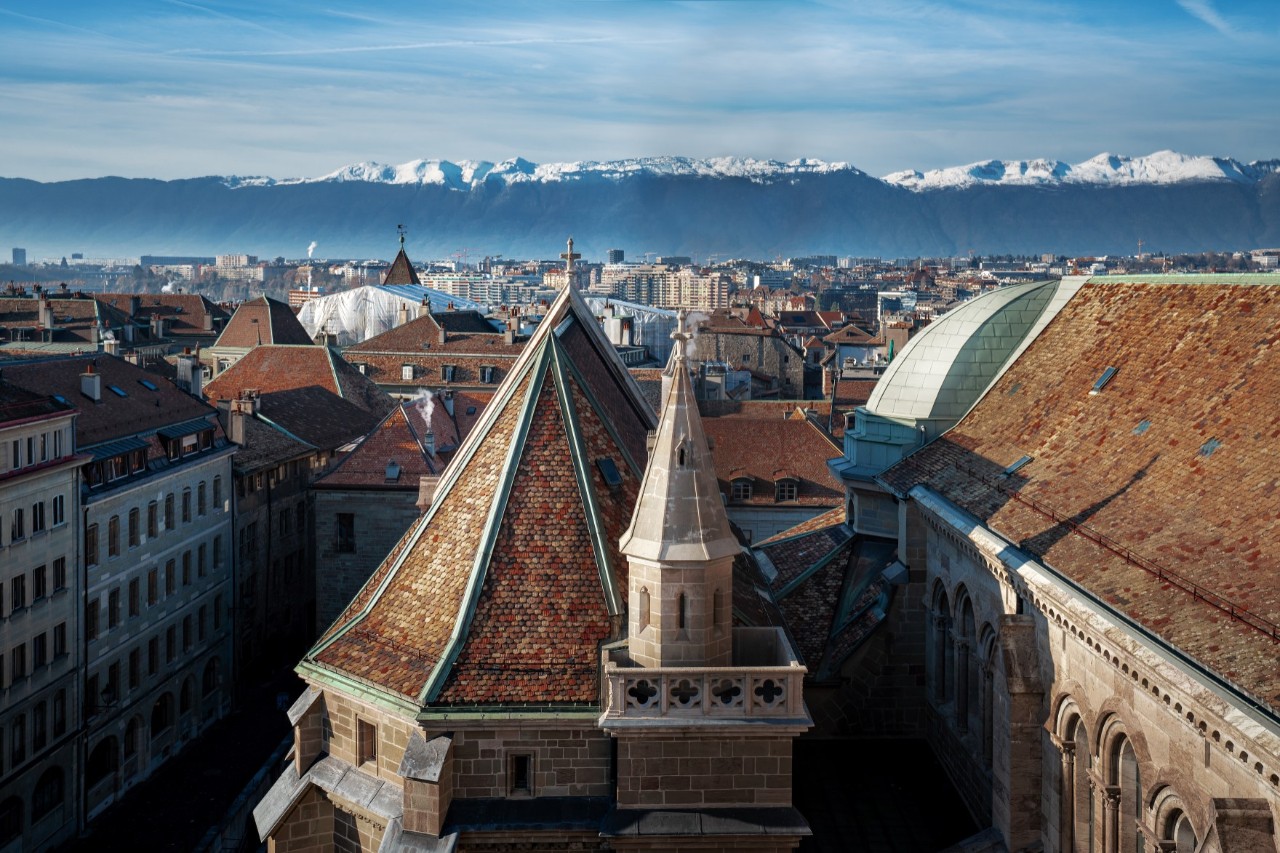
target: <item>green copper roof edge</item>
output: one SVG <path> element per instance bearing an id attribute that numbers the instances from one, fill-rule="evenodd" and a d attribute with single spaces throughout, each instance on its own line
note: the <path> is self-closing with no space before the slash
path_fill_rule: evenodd
<path id="1" fill-rule="evenodd" d="M 293 440 L 309 447 L 319 449 L 317 446 L 299 437 L 284 427 L 258 412 L 255 417 L 287 436 Z"/>
<path id="2" fill-rule="evenodd" d="M 824 680 L 831 677 L 866 641 L 874 631 L 873 628 L 867 635 L 845 654 L 837 660 L 831 653 L 831 647 L 830 642 L 814 676 L 815 680 Z M 846 621 L 841 629 L 830 633 L 828 640 L 833 640 L 844 630 L 852 626 L 853 622 L 867 613 L 873 610 L 879 609 L 881 616 L 881 623 L 887 616 L 893 593 L 890 585 L 853 619 Z"/>
<path id="3" fill-rule="evenodd" d="M 408 542 L 365 606 L 340 629 L 327 639 L 317 644 L 304 656 L 304 660 L 314 658 L 365 618 L 398 573 L 413 547 L 435 515 L 445 496 L 474 456 L 482 442 L 477 440 L 463 445 L 464 453 L 456 456 L 445 469 L 430 506 L 417 522 Z M 468 437 L 482 430 L 486 433 L 492 429 L 498 414 L 504 408 L 520 386 L 539 365 L 538 359 L 526 361 L 526 367 L 511 380 L 511 384 L 501 396 L 494 399 Z"/>
<path id="4" fill-rule="evenodd" d="M 830 563 L 837 555 L 854 541 L 856 537 L 852 536 L 842 542 L 808 568 L 794 579 L 786 584 L 774 595 L 775 601 L 779 601 L 785 598 L 804 582 Z"/>
<path id="5" fill-rule="evenodd" d="M 330 370 L 334 380 L 337 395 L 344 399 L 348 399 L 337 370 L 334 352 L 326 345 L 324 349 Z"/>
<path id="6" fill-rule="evenodd" d="M 419 722 L 441 722 L 445 720 L 504 720 L 538 718 L 547 718 L 595 721 L 603 710 L 599 704 L 588 706 L 557 706 L 553 705 L 509 706 L 478 706 L 474 707 L 442 706 L 417 709 L 416 718 Z"/>
<path id="7" fill-rule="evenodd" d="M 353 678 L 340 671 L 310 661 L 304 660 L 295 667 L 294 672 L 306 680 L 314 680 L 398 714 L 412 716 L 418 712 L 418 706 L 402 696 L 381 689 L 367 682 Z"/>
<path id="8" fill-rule="evenodd" d="M 602 415 L 602 407 L 599 401 L 590 389 L 584 378 L 572 360 L 566 359 L 565 365 L 571 374 L 610 435 L 634 475 L 638 478 L 643 475 L 645 466 L 637 460 L 633 459 L 625 444 L 614 427 L 611 419 Z"/>
<path id="9" fill-rule="evenodd" d="M 543 385 L 550 360 L 549 348 L 545 346 L 532 363 L 531 376 L 522 406 L 521 417 L 507 454 L 499 484 L 489 510 L 460 608 L 450 637 L 440 658 L 433 667 L 419 696 L 419 705 L 426 705 L 439 697 L 450 672 L 465 643 L 484 583 L 489 563 L 498 534 L 529 431 L 531 410 L 535 407 Z"/>
<path id="10" fill-rule="evenodd" d="M 601 520 L 598 498 L 588 467 L 589 463 L 575 405 L 565 377 L 565 363 L 567 359 L 563 357 L 559 341 L 555 340 L 552 349 L 552 360 L 558 398 L 568 438 L 572 463 L 579 490 L 587 509 L 586 518 L 606 605 L 610 616 L 619 616 L 623 611 L 622 599 L 618 589 L 616 572 L 609 553 L 608 544 Z"/>

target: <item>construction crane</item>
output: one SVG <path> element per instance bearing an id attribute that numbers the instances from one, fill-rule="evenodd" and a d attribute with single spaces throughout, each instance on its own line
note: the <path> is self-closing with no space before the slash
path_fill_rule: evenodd
<path id="1" fill-rule="evenodd" d="M 464 271 L 468 266 L 469 252 L 481 252 L 484 250 L 474 247 L 464 247 L 455 251 L 451 256 L 455 262 L 460 260 Z"/>

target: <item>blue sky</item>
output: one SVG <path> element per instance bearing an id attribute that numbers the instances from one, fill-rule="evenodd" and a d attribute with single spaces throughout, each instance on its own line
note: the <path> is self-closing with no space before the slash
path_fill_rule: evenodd
<path id="1" fill-rule="evenodd" d="M 905 168 L 936 168 L 983 159 L 1046 157 L 1078 162 L 1101 152 L 1138 155 L 1161 149 L 1250 160 L 1280 157 L 1280 0 L 1015 0 L 822 2 L 613 0 L 515 3 L 337 3 L 189 0 L 0 0 L 0 175 L 47 180 L 113 175 L 171 178 L 212 174 L 316 176 L 358 161 L 400 163 L 419 158 L 560 161 L 674 154 L 842 160 L 877 175 Z"/>

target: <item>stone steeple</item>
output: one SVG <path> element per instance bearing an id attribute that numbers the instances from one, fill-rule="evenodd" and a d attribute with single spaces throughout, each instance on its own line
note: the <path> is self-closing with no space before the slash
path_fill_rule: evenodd
<path id="1" fill-rule="evenodd" d="M 673 358 L 674 381 L 664 400 L 659 423 L 631 523 L 619 544 L 629 563 L 629 645 L 633 661 L 642 666 L 726 666 L 731 662 L 732 563 L 741 548 L 729 525 L 687 367 L 685 345 L 689 338 L 682 313 L 677 331 L 671 335 L 676 342 Z"/>

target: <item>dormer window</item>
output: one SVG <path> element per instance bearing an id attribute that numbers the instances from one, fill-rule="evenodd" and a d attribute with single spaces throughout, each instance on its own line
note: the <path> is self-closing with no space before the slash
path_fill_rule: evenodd
<path id="1" fill-rule="evenodd" d="M 740 477 L 732 480 L 730 497 L 732 501 L 738 502 L 743 501 L 749 501 L 753 495 L 753 483 L 751 478 L 745 477 Z"/>
<path id="2" fill-rule="evenodd" d="M 490 366 L 482 366 L 480 369 L 480 378 L 482 383 L 487 384 L 492 384 L 494 381 L 494 367 Z"/>
<path id="3" fill-rule="evenodd" d="M 402 381 L 412 381 L 414 378 L 414 366 L 410 364 L 403 364 L 401 368 L 401 377 Z"/>
<path id="4" fill-rule="evenodd" d="M 775 501 L 780 502 L 794 501 L 797 499 L 798 487 L 798 480 L 791 478 L 785 478 L 777 481 L 775 485 Z"/>
<path id="5" fill-rule="evenodd" d="M 441 371 L 441 377 L 444 382 L 450 382 L 454 381 L 456 366 L 447 364 L 442 366 Z"/>

